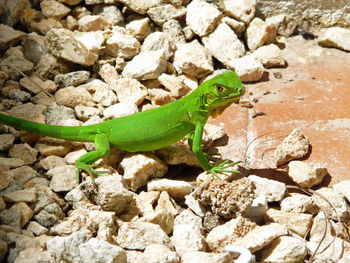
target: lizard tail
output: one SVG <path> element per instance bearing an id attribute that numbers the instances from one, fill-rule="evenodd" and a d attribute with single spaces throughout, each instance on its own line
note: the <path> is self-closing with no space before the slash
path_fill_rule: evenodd
<path id="1" fill-rule="evenodd" d="M 15 128 L 16 129 L 26 131 L 31 133 L 55 138 L 68 140 L 75 141 L 94 141 L 96 128 L 92 127 L 95 125 L 86 126 L 82 127 L 78 126 L 63 126 L 53 125 L 38 123 L 21 119 L 0 113 L 0 124 L 4 124 Z"/>

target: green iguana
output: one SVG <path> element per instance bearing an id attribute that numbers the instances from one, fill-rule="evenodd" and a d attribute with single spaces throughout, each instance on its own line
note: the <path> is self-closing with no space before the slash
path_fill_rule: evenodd
<path id="1" fill-rule="evenodd" d="M 4 114 L 0 114 L 0 123 L 11 126 L 17 129 L 40 135 L 73 141 L 94 142 L 97 150 L 91 151 L 80 157 L 75 164 L 77 168 L 77 179 L 79 183 L 80 170 L 86 171 L 94 182 L 94 176 L 105 172 L 95 170 L 97 160 L 109 154 L 111 146 L 130 152 L 147 151 L 157 150 L 176 142 L 188 134 L 188 143 L 203 169 L 217 176 L 221 172 L 237 172 L 226 168 L 236 164 L 224 162 L 216 166 L 209 163 L 207 154 L 203 153 L 201 149 L 201 142 L 204 126 L 209 116 L 215 117 L 222 113 L 232 103 L 237 102 L 244 93 L 245 89 L 235 72 L 230 71 L 214 77 L 200 85 L 197 89 L 185 97 L 165 105 L 131 115 L 106 121 L 98 124 L 83 126 L 59 126 L 36 123 L 9 116 Z"/>

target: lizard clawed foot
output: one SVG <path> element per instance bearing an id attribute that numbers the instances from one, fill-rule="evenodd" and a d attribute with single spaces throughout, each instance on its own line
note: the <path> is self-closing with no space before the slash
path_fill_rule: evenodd
<path id="1" fill-rule="evenodd" d="M 112 172 L 107 170 L 101 171 L 97 171 L 97 170 L 93 168 L 99 165 L 95 163 L 91 164 L 80 163 L 76 163 L 77 171 L 77 182 L 79 185 L 79 179 L 80 170 L 86 171 L 90 176 L 90 177 L 94 185 L 95 183 L 95 177 L 101 176 L 106 173 L 110 174 Z"/>
<path id="2" fill-rule="evenodd" d="M 218 152 L 214 152 L 216 153 L 203 153 L 208 160 L 214 162 L 215 162 L 219 159 L 217 158 L 221 158 L 221 154 Z M 218 157 L 215 157 L 216 156 Z"/>
<path id="3" fill-rule="evenodd" d="M 229 163 L 231 161 L 229 160 L 225 160 L 225 161 L 221 163 L 216 166 L 212 166 L 208 171 L 209 172 L 216 176 L 219 180 L 220 179 L 222 178 L 217 174 L 220 173 L 240 173 L 239 171 L 235 170 L 228 170 L 227 168 L 234 166 L 239 163 L 241 162 L 241 161 Z"/>

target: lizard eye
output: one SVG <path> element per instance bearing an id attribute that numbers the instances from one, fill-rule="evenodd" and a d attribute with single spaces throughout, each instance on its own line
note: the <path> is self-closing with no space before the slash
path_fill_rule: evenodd
<path id="1" fill-rule="evenodd" d="M 222 92 L 224 91 L 224 87 L 220 85 L 216 85 L 216 88 L 217 92 L 221 93 Z"/>

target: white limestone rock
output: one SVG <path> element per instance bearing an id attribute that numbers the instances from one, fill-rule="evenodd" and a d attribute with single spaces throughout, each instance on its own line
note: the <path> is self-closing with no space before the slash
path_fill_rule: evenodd
<path id="1" fill-rule="evenodd" d="M 57 20 L 60 20 L 70 13 L 71 9 L 59 2 L 54 0 L 45 0 L 41 2 L 40 1 L 40 6 L 42 14 L 46 17 L 49 18 L 53 18 Z"/>
<path id="2" fill-rule="evenodd" d="M 169 195 L 175 198 L 182 199 L 193 190 L 191 189 L 193 188 L 191 184 L 187 182 L 178 180 L 162 179 L 154 179 L 147 183 L 147 187 L 148 191 L 164 191 L 168 192 Z"/>
<path id="3" fill-rule="evenodd" d="M 186 43 L 185 37 L 182 31 L 182 29 L 181 25 L 178 21 L 174 19 L 170 19 L 163 24 L 162 29 L 162 30 L 169 38 L 175 45 L 180 45 Z"/>
<path id="4" fill-rule="evenodd" d="M 105 85 L 100 85 L 96 90 L 92 97 L 93 101 L 99 104 L 99 105 L 107 107 L 112 105 L 116 103 L 117 101 L 117 96 L 110 86 L 107 84 L 103 84 Z"/>
<path id="5" fill-rule="evenodd" d="M 276 209 L 271 208 L 269 209 L 268 209 L 266 213 L 266 217 L 268 221 L 278 223 L 282 225 L 284 225 L 291 231 L 295 233 L 301 237 L 304 238 L 313 224 L 313 219 L 312 215 L 303 213 L 286 212 L 280 211 Z"/>
<path id="6" fill-rule="evenodd" d="M 51 189 L 56 192 L 69 191 L 73 189 L 77 185 L 76 178 L 76 167 L 72 165 L 66 165 L 64 166 L 60 166 L 50 169 L 47 173 L 48 176 L 51 177 L 50 186 Z"/>
<path id="7" fill-rule="evenodd" d="M 225 65 L 228 65 L 230 60 L 235 58 L 239 58 L 245 54 L 245 49 L 243 44 L 238 38 L 234 31 L 225 23 L 220 23 L 214 31 L 207 36 L 203 37 L 202 40 L 204 44 L 205 48 L 207 48 L 212 55 Z"/>
<path id="8" fill-rule="evenodd" d="M 350 51 L 350 30 L 346 28 L 336 27 L 331 27 L 333 28 L 328 28 L 324 30 L 318 40 L 319 45 L 327 47 L 333 47 L 347 51 Z"/>
<path id="9" fill-rule="evenodd" d="M 160 5 L 150 8 L 147 12 L 148 15 L 157 25 L 161 26 L 167 21 L 171 19 L 179 19 L 185 15 L 186 13 L 186 8 L 180 5 L 176 5 L 166 4 L 164 5 Z"/>
<path id="10" fill-rule="evenodd" d="M 90 73 L 89 71 L 81 70 L 79 71 L 70 72 L 65 74 L 60 74 L 56 75 L 54 80 L 56 85 L 62 88 L 70 86 L 76 86 L 80 85 L 84 83 L 89 79 Z M 36 79 L 31 79 L 34 80 L 36 83 L 37 79 Z M 28 82 L 32 82 L 30 81 L 25 81 Z"/>
<path id="11" fill-rule="evenodd" d="M 115 83 L 116 84 L 110 87 L 117 93 L 117 96 L 120 103 L 132 103 L 138 105 L 139 105 L 143 102 L 147 95 L 147 88 L 137 80 L 136 79 L 128 78 L 118 78 Z"/>
<path id="12" fill-rule="evenodd" d="M 130 61 L 126 65 L 122 72 L 123 77 L 129 78 L 133 78 L 139 80 L 157 79 L 162 73 L 166 71 L 167 65 L 167 58 L 164 50 L 149 50 L 147 51 L 143 51 L 137 55 Z"/>
<path id="13" fill-rule="evenodd" d="M 117 5 L 105 4 L 107 5 L 102 4 L 104 5 L 94 5 L 92 6 L 92 10 L 94 15 L 100 15 L 104 17 L 106 19 L 114 26 L 118 25 L 119 26 L 123 26 L 124 24 L 124 18 L 122 12 L 119 10 Z"/>
<path id="14" fill-rule="evenodd" d="M 287 236 L 281 236 L 272 241 L 262 252 L 262 262 L 277 262 L 292 263 L 303 262 L 304 258 L 306 257 L 307 253 L 306 241 L 302 239 L 299 239 Z"/>
<path id="15" fill-rule="evenodd" d="M 306 163 L 299 161 L 291 161 L 288 165 L 288 174 L 293 181 L 301 187 L 304 188 L 310 188 L 321 183 L 324 177 L 324 176 L 328 174 L 327 168 L 325 168 L 323 164 L 317 163 Z"/>
<path id="16" fill-rule="evenodd" d="M 334 189 L 339 192 L 343 194 L 346 198 L 348 201 L 349 203 L 350 201 L 350 190 L 349 192 L 350 186 L 350 180 L 344 180 L 340 182 L 334 185 L 333 184 L 333 189 Z"/>
<path id="17" fill-rule="evenodd" d="M 105 36 L 102 31 L 98 31 L 84 32 L 77 31 L 75 32 L 76 36 L 76 39 L 82 43 L 88 50 L 97 54 L 103 47 L 103 45 L 105 41 Z"/>
<path id="18" fill-rule="evenodd" d="M 1 194 L 2 199 L 6 202 L 16 202 L 14 203 L 21 202 L 27 202 L 29 203 L 36 202 L 37 198 L 37 192 L 35 188 L 28 188 L 22 190 L 12 191 L 8 193 Z"/>
<path id="19" fill-rule="evenodd" d="M 152 244 L 159 244 L 164 245 L 169 248 L 174 248 L 169 238 L 159 225 L 151 223 L 145 222 L 125 222 L 120 226 L 116 240 L 121 247 L 127 249 L 131 249 L 144 250 L 148 246 Z"/>
<path id="20" fill-rule="evenodd" d="M 158 78 L 159 82 L 164 86 L 166 90 L 170 91 L 172 97 L 176 98 L 180 98 L 188 94 L 190 91 L 189 87 L 184 84 L 182 80 L 178 77 L 171 75 L 163 73 Z"/>
<path id="21" fill-rule="evenodd" d="M 227 17 L 226 16 L 222 18 L 222 22 L 226 23 L 237 35 L 237 36 L 241 36 L 244 32 L 246 28 L 245 23 L 229 17 Z"/>
<path id="22" fill-rule="evenodd" d="M 25 165 L 26 164 L 33 164 L 37 159 L 38 151 L 26 143 L 22 144 L 14 144 L 9 151 L 9 156 L 13 158 L 17 158 L 23 161 Z"/>
<path id="23" fill-rule="evenodd" d="M 265 22 L 262 19 L 255 17 L 249 25 L 246 31 L 246 38 L 247 44 L 250 50 L 252 51 L 265 44 L 275 43 L 277 34 L 277 29 L 275 25 L 271 23 Z"/>
<path id="24" fill-rule="evenodd" d="M 215 253 L 203 252 L 199 251 L 197 252 L 188 252 L 184 253 L 181 257 L 182 261 L 180 262 L 185 263 L 213 263 L 211 262 L 220 263 L 224 263 L 233 262 L 233 257 L 228 252 L 222 253 Z M 238 260 L 234 262 L 238 263 Z"/>
<path id="25" fill-rule="evenodd" d="M 256 2 L 256 0 L 238 0 L 232 1 L 228 0 L 224 0 L 220 2 L 221 6 L 221 9 L 230 16 L 231 16 L 236 19 L 245 23 L 245 24 L 249 24 L 250 22 L 253 18 L 255 14 Z"/>
<path id="26" fill-rule="evenodd" d="M 214 68 L 213 67 L 213 62 L 212 58 L 210 54 L 197 40 L 193 41 L 180 46 L 176 51 L 174 57 L 174 64 L 173 62 L 175 68 L 178 73 L 183 73 L 199 78 L 201 78 L 213 72 Z"/>
<path id="27" fill-rule="evenodd" d="M 0 24 L 0 48 L 1 50 L 7 47 L 13 46 L 14 45 L 20 41 L 26 35 L 24 32 L 17 30 L 16 30 L 9 26 L 4 24 Z"/>
<path id="28" fill-rule="evenodd" d="M 300 129 L 296 128 L 290 133 L 276 149 L 274 152 L 274 156 L 276 164 L 276 166 L 280 166 L 290 161 L 291 160 L 298 159 L 304 157 L 309 151 L 309 141 L 307 137 L 302 133 Z"/>
<path id="29" fill-rule="evenodd" d="M 281 208 L 281 211 L 286 212 L 306 213 L 310 213 L 313 214 L 317 213 L 319 209 L 318 208 L 313 202 L 312 198 L 309 196 L 297 193 L 290 193 L 289 195 L 282 200 L 281 200 L 280 204 Z"/>
<path id="30" fill-rule="evenodd" d="M 141 51 L 158 50 L 159 50 L 163 49 L 165 53 L 165 56 L 167 60 L 171 57 L 173 56 L 174 52 L 173 44 L 172 44 L 170 39 L 169 38 L 165 33 L 161 32 L 156 32 L 149 34 L 145 39 L 142 46 Z"/>
<path id="31" fill-rule="evenodd" d="M 252 55 L 246 55 L 246 56 L 239 58 L 230 60 L 229 62 L 229 66 L 232 70 L 236 72 L 236 73 L 243 82 L 251 82 L 260 80 L 263 74 L 264 70 L 264 69 L 263 65 L 259 59 Z"/>
<path id="32" fill-rule="evenodd" d="M 114 174 L 110 176 L 104 176 L 98 177 L 95 181 L 96 186 L 94 188 L 91 181 L 86 181 L 80 184 L 81 191 L 89 198 L 97 204 L 101 206 L 104 210 L 109 211 L 113 211 L 118 214 L 126 211 L 130 206 L 134 199 L 134 194 L 123 187 L 121 176 Z"/>
<path id="33" fill-rule="evenodd" d="M 120 167 L 124 170 L 123 181 L 124 185 L 131 190 L 135 191 L 142 186 L 146 184 L 149 178 L 160 177 L 164 176 L 168 169 L 167 165 L 162 161 L 158 158 L 152 155 L 148 154 L 130 154 L 124 158 L 120 164 Z"/>
<path id="34" fill-rule="evenodd" d="M 138 112 L 138 108 L 136 104 L 132 103 L 128 103 L 123 102 L 115 104 L 111 106 L 110 106 L 103 111 L 103 115 L 105 119 L 113 119 L 122 117 L 130 115 L 135 114 Z"/>
<path id="35" fill-rule="evenodd" d="M 187 7 L 186 19 L 186 23 L 193 32 L 200 36 L 204 36 L 210 33 L 214 29 L 222 15 L 216 6 L 205 1 L 199 0 L 193 0 Z"/>
<path id="36" fill-rule="evenodd" d="M 84 88 L 80 86 L 78 87 L 74 87 L 70 86 L 65 88 L 60 89 L 55 93 L 55 97 L 57 104 L 73 108 L 79 105 L 88 106 L 93 106 L 94 104 L 92 95 Z"/>
<path id="37" fill-rule="evenodd" d="M 287 64 L 283 56 L 282 52 L 278 47 L 278 46 L 274 44 L 270 44 L 270 45 L 263 46 L 257 49 L 253 52 L 253 55 L 257 57 L 261 62 L 265 68 L 276 67 L 283 67 Z"/>
<path id="38" fill-rule="evenodd" d="M 152 244 L 147 246 L 143 253 L 141 258 L 143 263 L 153 263 L 157 262 L 172 263 L 179 263 L 181 262 L 180 258 L 175 251 L 170 250 L 169 248 L 164 245 L 160 244 Z"/>
<path id="39" fill-rule="evenodd" d="M 125 27 L 129 33 L 131 33 L 137 40 L 141 41 L 145 39 L 151 32 L 152 30 L 151 21 L 148 17 L 144 17 L 146 18 L 137 19 L 130 21 Z"/>
<path id="40" fill-rule="evenodd" d="M 150 8 L 160 5 L 161 4 L 165 2 L 162 0 L 140 0 L 136 1 L 132 0 L 120 0 L 119 2 L 123 3 L 126 6 L 135 12 L 140 14 L 145 15 Z"/>
<path id="41" fill-rule="evenodd" d="M 79 64 L 83 66 L 90 66 L 94 64 L 98 57 L 96 53 L 90 51 L 77 39 L 75 34 L 71 31 L 67 29 L 54 28 L 49 31 L 45 36 L 47 45 L 47 47 L 51 52 L 55 56 L 63 59 L 73 63 Z"/>
<path id="42" fill-rule="evenodd" d="M 82 17 L 77 21 L 79 26 L 79 31 L 87 32 L 103 30 L 110 28 L 112 25 L 109 21 L 102 16 L 98 15 L 86 15 Z"/>
<path id="43" fill-rule="evenodd" d="M 218 252 L 223 252 L 226 245 L 230 245 L 234 242 L 241 239 L 250 231 L 256 227 L 256 224 L 245 218 L 238 216 L 238 217 L 229 221 L 222 225 L 216 227 L 211 230 L 206 237 L 206 241 L 211 251 Z"/>
<path id="44" fill-rule="evenodd" d="M 312 197 L 314 202 L 319 208 L 325 212 L 327 216 L 336 221 L 338 221 L 338 215 L 343 222 L 348 222 L 350 218 L 349 207 L 347 203 L 346 204 L 345 196 L 339 192 L 331 188 L 323 187 L 315 191 L 316 192 Z M 325 199 L 318 195 L 321 195 L 326 198 L 328 202 Z M 328 204 L 329 201 L 332 205 L 332 207 Z M 333 207 L 335 208 L 336 212 L 334 211 Z"/>
<path id="45" fill-rule="evenodd" d="M 271 23 L 275 25 L 276 26 L 278 35 L 289 37 L 290 36 L 294 33 L 297 26 L 297 21 L 292 17 L 285 14 L 281 14 L 273 16 L 267 18 L 266 21 L 267 23 Z"/>
<path id="46" fill-rule="evenodd" d="M 248 176 L 248 177 L 255 185 L 255 197 L 258 197 L 265 196 L 267 201 L 269 202 L 280 201 L 285 195 L 287 191 L 286 185 L 283 183 L 273 180 L 268 179 L 253 175 Z"/>
<path id="47" fill-rule="evenodd" d="M 100 111 L 96 108 L 94 107 L 90 107 L 78 105 L 74 108 L 75 114 L 79 120 L 84 121 L 86 121 L 94 116 L 95 116 L 99 115 Z"/>
<path id="48" fill-rule="evenodd" d="M 140 42 L 132 35 L 128 31 L 122 27 L 114 26 L 111 32 L 105 31 L 106 43 L 105 53 L 111 56 L 115 57 L 119 57 L 125 59 L 132 59 L 135 55 L 139 53 L 141 46 Z"/>

